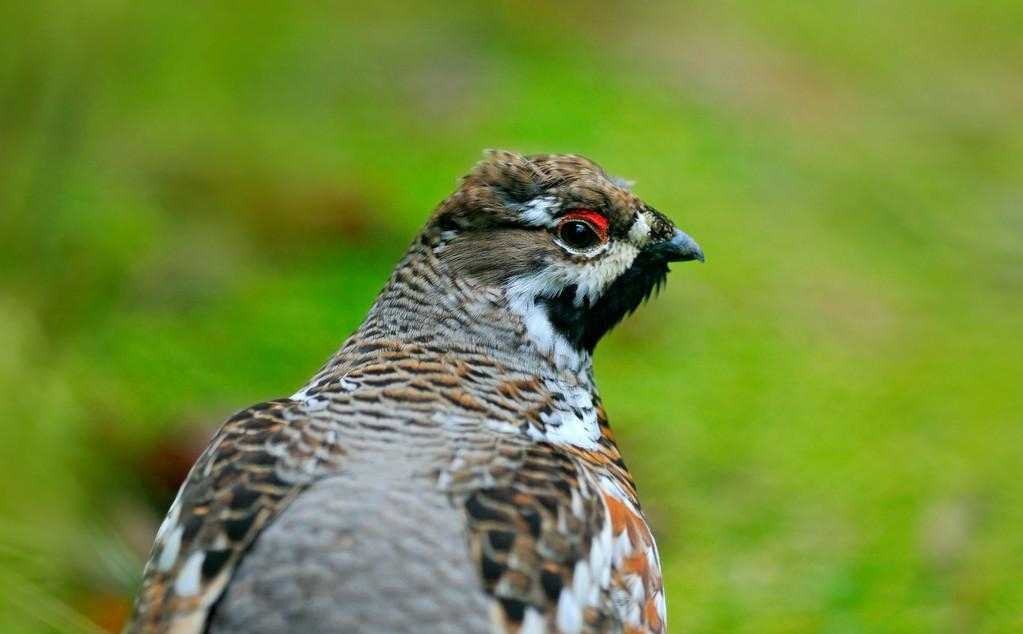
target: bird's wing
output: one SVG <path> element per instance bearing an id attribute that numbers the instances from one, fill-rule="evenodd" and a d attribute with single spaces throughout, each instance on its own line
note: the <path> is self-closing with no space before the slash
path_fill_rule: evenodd
<path id="1" fill-rule="evenodd" d="M 493 611 L 499 630 L 511 632 L 662 632 L 664 627 L 664 602 L 656 551 L 651 533 L 626 492 L 609 477 L 594 477 L 579 457 L 545 442 L 529 447 L 514 472 L 494 486 L 474 490 L 464 499 L 471 549 L 485 588 L 501 609 Z"/>
<path id="2" fill-rule="evenodd" d="M 325 427 L 303 409 L 303 404 L 286 399 L 257 404 L 228 419 L 192 468 L 157 535 L 145 572 L 141 591 L 125 633 L 197 634 L 202 632 L 212 607 L 218 600 L 239 561 L 261 530 L 316 478 L 337 471 L 345 453 Z"/>

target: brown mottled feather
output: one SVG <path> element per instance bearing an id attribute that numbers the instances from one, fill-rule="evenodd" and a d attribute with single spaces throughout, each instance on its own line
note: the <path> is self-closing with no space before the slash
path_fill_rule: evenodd
<path id="1" fill-rule="evenodd" d="M 136 601 L 134 617 L 126 632 L 200 632 L 210 608 L 218 599 L 238 560 L 263 528 L 315 477 L 337 469 L 344 452 L 341 447 L 323 442 L 323 429 L 314 422 L 294 415 L 301 406 L 288 400 L 277 400 L 256 405 L 240 412 L 226 421 L 191 470 L 172 508 L 168 523 L 158 536 Z M 190 596 L 179 596 L 173 585 L 188 560 L 197 554 L 202 555 L 198 591 Z M 176 542 L 175 555 L 166 557 L 165 550 Z M 180 531 L 180 538 L 172 538 L 174 531 Z"/>

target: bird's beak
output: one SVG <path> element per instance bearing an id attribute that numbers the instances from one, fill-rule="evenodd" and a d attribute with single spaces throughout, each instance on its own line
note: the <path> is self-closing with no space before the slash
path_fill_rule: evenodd
<path id="1" fill-rule="evenodd" d="M 643 252 L 651 256 L 666 262 L 697 260 L 704 263 L 704 254 L 699 245 L 687 234 L 676 228 L 671 238 L 649 244 L 643 248 Z"/>

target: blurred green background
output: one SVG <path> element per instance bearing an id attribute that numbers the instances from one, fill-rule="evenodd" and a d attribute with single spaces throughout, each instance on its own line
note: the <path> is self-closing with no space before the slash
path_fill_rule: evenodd
<path id="1" fill-rule="evenodd" d="M 167 3 L 97 2 L 0 2 L 0 492 L 0 632 L 116 632 L 158 523 L 188 465 L 218 422 L 243 405 L 292 393 L 361 320 L 387 273 L 433 207 L 487 147 L 584 153 L 637 183 L 636 191 L 701 241 L 709 262 L 677 267 L 665 292 L 612 334 L 597 353 L 597 379 L 661 545 L 674 632 L 1023 632 L 1023 3 L 1006 1 L 644 2 L 352 3 Z"/>

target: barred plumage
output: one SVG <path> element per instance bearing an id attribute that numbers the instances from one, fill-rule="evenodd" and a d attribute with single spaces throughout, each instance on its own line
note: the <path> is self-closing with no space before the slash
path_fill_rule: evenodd
<path id="1" fill-rule="evenodd" d="M 657 552 L 594 385 L 590 355 L 599 338 L 643 301 L 663 281 L 669 260 L 703 259 L 695 243 L 592 162 L 579 156 L 489 154 L 442 204 L 396 268 L 362 326 L 303 388 L 291 397 L 254 406 L 228 420 L 193 467 L 156 538 L 129 632 L 185 633 L 406 631 L 429 632 L 663 632 L 665 609 Z"/>

